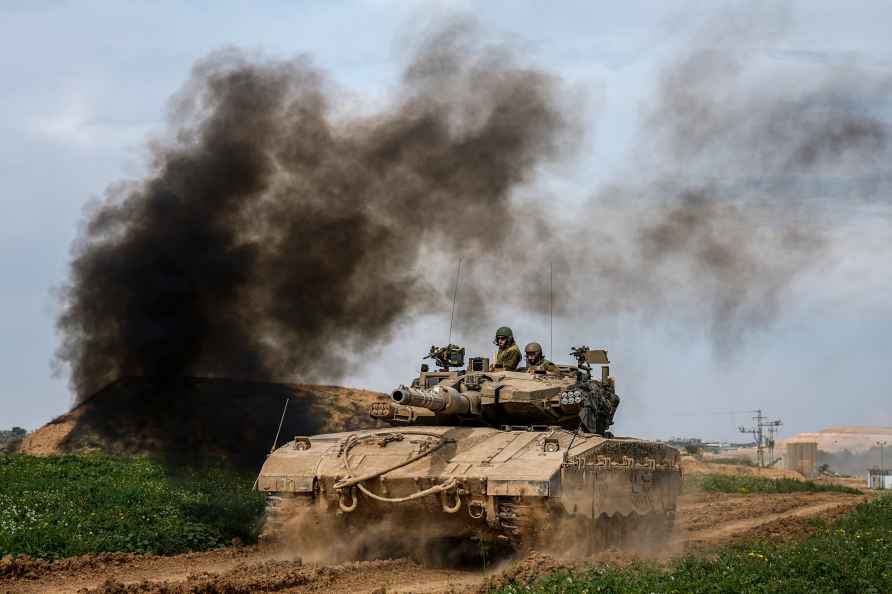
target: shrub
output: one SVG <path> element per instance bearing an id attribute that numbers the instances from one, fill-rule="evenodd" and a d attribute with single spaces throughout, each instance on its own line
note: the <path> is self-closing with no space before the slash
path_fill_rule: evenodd
<path id="1" fill-rule="evenodd" d="M 758 467 L 753 460 L 749 458 L 711 458 L 703 461 L 711 464 L 730 465 L 735 465 L 751 467 Z"/>
<path id="2" fill-rule="evenodd" d="M 700 484 L 703 490 L 713 492 L 736 493 L 780 493 L 803 492 L 822 492 L 826 491 L 856 494 L 861 494 L 861 491 L 851 487 L 837 484 L 819 483 L 785 478 L 773 479 L 758 476 L 710 474 L 702 477 Z"/>
<path id="3" fill-rule="evenodd" d="M 171 469 L 145 458 L 122 459 L 99 455 L 66 455 L 41 458 L 20 454 L 0 455 L 0 557 L 7 553 L 26 554 L 36 557 L 55 558 L 90 553 L 115 551 L 168 554 L 219 547 L 236 538 L 249 542 L 256 540 L 264 504 L 263 496 L 251 491 L 252 479 L 221 468 L 198 471 L 184 468 Z"/>
<path id="4" fill-rule="evenodd" d="M 709 558 L 685 557 L 663 568 L 654 564 L 638 563 L 625 568 L 599 567 L 579 572 L 562 571 L 545 576 L 531 583 L 511 583 L 497 591 L 504 594 L 560 592 L 569 594 L 584 593 L 717 593 L 812 594 L 836 592 L 881 593 L 892 592 L 892 567 L 888 561 L 892 556 L 892 496 L 885 496 L 855 507 L 854 511 L 833 523 L 820 529 L 817 534 L 799 543 L 789 545 L 753 544 L 725 547 Z"/>

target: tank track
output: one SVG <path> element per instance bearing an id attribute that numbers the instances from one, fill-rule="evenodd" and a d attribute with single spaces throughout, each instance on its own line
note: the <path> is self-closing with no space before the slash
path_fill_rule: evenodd
<path id="1" fill-rule="evenodd" d="M 266 509 L 259 539 L 265 542 L 276 541 L 280 538 L 284 524 L 287 519 L 287 512 L 285 511 L 286 501 L 282 496 L 277 496 L 269 495 L 267 498 Z"/>
<path id="2" fill-rule="evenodd" d="M 262 542 L 276 542 L 281 541 L 285 532 L 286 525 L 293 520 L 308 516 L 315 513 L 312 501 L 309 497 L 274 495 L 268 495 L 266 509 L 263 524 L 259 538 Z"/>
<path id="3" fill-rule="evenodd" d="M 535 517 L 542 514 L 542 508 L 515 498 L 502 498 L 497 505 L 497 513 L 500 525 L 503 531 L 503 539 L 519 544 L 526 541 L 534 540 L 539 531 L 536 528 Z"/>
<path id="4" fill-rule="evenodd" d="M 601 550 L 612 549 L 644 549 L 657 547 L 667 542 L 673 532 L 675 517 L 674 512 L 653 512 L 644 515 L 632 514 L 627 516 L 602 514 L 593 523 L 591 518 L 564 515 L 560 512 L 549 512 L 544 506 L 514 498 L 504 498 L 498 502 L 497 511 L 502 533 L 499 538 L 522 550 L 544 546 L 548 548 L 561 548 L 566 545 L 574 549 L 574 553 L 587 555 Z"/>
<path id="5" fill-rule="evenodd" d="M 652 512 L 644 515 L 639 515 L 634 513 L 627 516 L 615 515 L 610 517 L 603 515 L 596 520 L 592 530 L 592 549 L 596 551 L 614 548 L 621 549 L 645 550 L 658 547 L 666 542 L 671 535 L 674 524 L 674 513 Z"/>
<path id="6" fill-rule="evenodd" d="M 675 518 L 673 512 L 653 512 L 642 515 L 637 514 L 608 516 L 603 514 L 594 520 L 582 515 L 572 516 L 559 510 L 547 508 L 544 502 L 518 497 L 499 497 L 496 502 L 498 529 L 489 536 L 520 553 L 532 549 L 553 550 L 573 556 L 585 556 L 608 549 L 623 549 L 644 550 L 658 547 L 666 543 L 671 535 Z M 265 542 L 279 542 L 292 539 L 296 533 L 319 532 L 314 526 L 320 522 L 346 535 L 358 527 L 342 523 L 346 519 L 336 512 L 326 513 L 320 511 L 309 497 L 269 495 L 266 515 L 260 539 Z"/>

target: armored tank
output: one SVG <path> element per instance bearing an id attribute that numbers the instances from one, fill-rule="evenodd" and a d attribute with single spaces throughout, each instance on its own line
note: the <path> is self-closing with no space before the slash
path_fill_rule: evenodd
<path id="1" fill-rule="evenodd" d="M 559 365 L 549 372 L 501 369 L 490 365 L 488 358 L 470 358 L 465 366 L 464 349 L 455 345 L 430 349 L 436 370 L 424 363 L 418 376 L 369 408 L 371 416 L 387 426 L 352 432 L 297 437 L 271 452 L 261 470 L 255 487 L 269 494 L 267 535 L 331 540 L 335 534 L 356 545 L 364 534 L 388 535 L 412 543 L 438 538 L 504 543 L 516 548 L 543 547 L 582 555 L 606 547 L 659 545 L 671 531 L 681 483 L 680 453 L 666 444 L 613 435 L 610 431 L 619 402 L 606 351 L 579 347 L 571 350 L 576 365 Z M 602 366 L 596 379 L 592 365 Z"/>

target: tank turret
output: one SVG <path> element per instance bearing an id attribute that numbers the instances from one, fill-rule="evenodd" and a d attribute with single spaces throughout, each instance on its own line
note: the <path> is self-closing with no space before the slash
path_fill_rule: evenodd
<path id="1" fill-rule="evenodd" d="M 451 344 L 446 347 L 432 347 L 427 357 L 436 360 L 439 369 L 431 372 L 425 365 L 410 385 L 403 385 L 392 391 L 390 405 L 375 403 L 369 411 L 373 417 L 395 424 L 486 426 L 497 427 L 525 425 L 555 426 L 603 435 L 607 435 L 619 402 L 608 367 L 609 361 L 605 350 L 593 350 L 586 346 L 572 348 L 570 355 L 576 359 L 576 365 L 558 365 L 558 371 L 550 373 L 491 369 L 486 358 L 470 358 L 467 368 L 454 371 L 452 367 L 464 366 L 464 348 Z M 603 365 L 600 380 L 592 378 L 592 364 Z"/>

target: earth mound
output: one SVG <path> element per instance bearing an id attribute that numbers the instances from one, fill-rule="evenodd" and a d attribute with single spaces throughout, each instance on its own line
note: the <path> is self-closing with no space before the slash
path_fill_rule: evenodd
<path id="1" fill-rule="evenodd" d="M 160 380 L 151 378 L 129 377 L 112 382 L 67 413 L 58 417 L 24 438 L 19 451 L 34 455 L 43 455 L 97 451 L 117 455 L 148 455 L 164 457 L 173 462 L 208 464 L 222 461 L 255 469 L 263 460 L 273 443 L 286 401 L 287 405 L 278 443 L 300 435 L 353 430 L 377 425 L 367 413 L 367 405 L 382 395 L 371 391 L 332 386 L 302 385 L 192 377 Z"/>
<path id="2" fill-rule="evenodd" d="M 892 442 L 892 427 L 872 426 L 831 426 L 816 432 L 809 432 L 799 433 L 780 442 L 781 444 L 803 442 L 815 442 L 821 451 L 833 454 L 848 451 L 855 454 L 870 451 L 881 441 Z"/>

